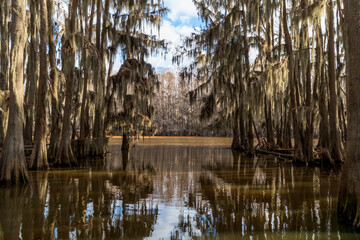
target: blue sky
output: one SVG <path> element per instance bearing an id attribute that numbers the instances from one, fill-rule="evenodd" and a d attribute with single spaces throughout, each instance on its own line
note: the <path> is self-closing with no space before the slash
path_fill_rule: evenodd
<path id="1" fill-rule="evenodd" d="M 169 11 L 161 23 L 160 32 L 154 29 L 147 29 L 145 26 L 144 32 L 150 34 L 157 35 L 158 39 L 163 39 L 170 44 L 168 44 L 168 52 L 164 58 L 164 54 L 155 54 L 147 58 L 146 61 L 151 64 L 154 68 L 159 69 L 168 69 L 172 71 L 178 71 L 178 66 L 172 64 L 172 60 L 173 54 L 177 46 L 182 45 L 182 37 L 188 36 L 193 32 L 195 28 L 200 28 L 201 22 L 198 17 L 196 8 L 192 0 L 164 0 L 165 7 L 169 9 Z M 114 60 L 113 74 L 117 73 L 117 72 L 121 65 L 121 57 L 119 54 L 118 59 Z M 189 59 L 184 59 L 182 66 L 190 64 L 191 60 Z"/>
<path id="2" fill-rule="evenodd" d="M 173 53 L 177 45 L 182 45 L 181 36 L 189 36 L 194 30 L 194 28 L 199 28 L 201 23 L 198 17 L 195 5 L 193 4 L 192 0 L 164 0 L 164 4 L 169 10 L 169 12 L 165 18 L 164 18 L 160 28 L 159 39 L 165 39 L 169 44 L 168 54 L 164 60 L 164 56 L 158 55 L 154 55 L 150 57 L 146 60 L 156 68 L 170 68 L 176 70 L 177 66 L 172 66 L 172 59 Z M 188 63 L 191 60 L 185 59 L 184 64 Z"/>

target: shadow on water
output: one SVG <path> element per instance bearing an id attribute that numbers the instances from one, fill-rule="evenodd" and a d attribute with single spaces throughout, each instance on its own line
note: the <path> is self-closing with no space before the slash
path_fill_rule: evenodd
<path id="1" fill-rule="evenodd" d="M 162 238 L 173 239 L 201 237 L 206 238 L 230 238 L 276 239 L 280 238 L 293 239 L 357 239 L 358 236 L 349 229 L 338 224 L 336 213 L 337 195 L 340 172 L 324 172 L 317 168 L 295 167 L 289 164 L 278 164 L 275 158 L 262 156 L 250 158 L 221 146 L 156 145 L 148 142 L 122 154 L 119 145 L 111 145 L 109 155 L 106 160 L 92 159 L 83 162 L 81 168 L 76 170 L 54 170 L 46 172 L 31 172 L 32 182 L 26 186 L 9 188 L 0 188 L 0 239 L 75 239 Z"/>

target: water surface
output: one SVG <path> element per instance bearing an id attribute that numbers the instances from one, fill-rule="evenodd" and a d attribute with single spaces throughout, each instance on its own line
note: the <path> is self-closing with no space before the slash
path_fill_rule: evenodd
<path id="1" fill-rule="evenodd" d="M 228 149 L 232 139 L 224 138 L 169 138 L 142 139 L 130 152 L 123 154 L 120 149 L 121 139 L 111 139 L 109 148 L 110 152 L 105 160 L 95 159 L 85 160 L 79 168 L 68 170 L 54 170 L 43 172 L 31 172 L 31 183 L 22 187 L 0 188 L 0 239 L 144 239 L 191 239 L 195 238 L 226 239 L 354 239 L 360 238 L 349 228 L 341 225 L 337 222 L 336 209 L 340 171 L 323 171 L 319 168 L 297 167 L 284 163 L 278 163 L 276 159 L 270 156 L 259 156 L 251 158 Z"/>

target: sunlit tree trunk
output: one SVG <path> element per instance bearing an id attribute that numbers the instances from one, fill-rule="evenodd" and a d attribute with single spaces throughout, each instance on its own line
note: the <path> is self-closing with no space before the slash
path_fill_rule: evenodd
<path id="1" fill-rule="evenodd" d="M 12 13 L 11 58 L 10 76 L 9 80 L 10 100 L 10 106 L 7 132 L 2 151 L 0 162 L 0 182 L 5 183 L 23 183 L 28 181 L 28 176 L 24 152 L 23 129 L 23 119 L 24 115 L 23 102 L 23 98 L 24 60 L 24 48 L 26 36 L 26 6 L 26 0 L 12 0 Z"/>
<path id="2" fill-rule="evenodd" d="M 48 55 L 49 55 L 50 71 L 50 83 L 51 85 L 49 90 L 51 91 L 51 123 L 49 152 L 48 155 L 49 160 L 54 161 L 60 144 L 62 119 L 61 120 L 61 115 L 58 90 L 59 88 L 59 83 L 56 60 L 56 50 L 54 41 L 53 36 L 53 22 L 51 17 L 54 12 L 54 0 L 47 0 L 48 13 L 48 46 L 49 50 Z"/>
<path id="3" fill-rule="evenodd" d="M 334 161 L 338 164 L 342 162 L 342 157 L 341 146 L 338 129 L 339 125 L 338 124 L 338 109 L 337 98 L 336 75 L 335 57 L 334 28 L 334 19 L 333 4 L 332 0 L 328 0 L 327 6 L 328 18 L 328 35 L 329 33 L 328 40 L 328 69 L 329 85 L 330 99 L 329 112 L 330 134 L 330 147 L 329 151 Z"/>
<path id="4" fill-rule="evenodd" d="M 97 4 L 97 15 L 96 38 L 96 46 L 99 52 L 99 57 L 98 55 L 96 59 L 97 65 L 95 66 L 94 77 L 94 87 L 97 94 L 95 96 L 95 115 L 93 135 L 95 138 L 99 138 L 103 137 L 104 127 L 104 100 L 105 94 L 104 89 L 105 91 L 104 85 L 105 77 L 104 70 L 105 72 L 104 65 L 104 59 L 105 61 L 104 54 L 105 54 L 104 49 L 103 40 L 105 40 L 105 36 L 106 28 L 101 29 L 101 22 L 103 22 L 103 26 L 106 26 L 107 16 L 108 16 L 109 0 L 105 0 L 105 7 L 103 17 L 102 21 L 101 19 L 102 5 L 102 1 L 99 0 Z"/>
<path id="5" fill-rule="evenodd" d="M 8 29 L 9 15 L 9 1 L 0 1 L 0 32 L 1 36 L 0 64 L 0 90 L 8 90 L 9 80 L 9 72 L 8 68 L 9 56 L 9 33 Z M 7 118 L 8 114 L 7 109 L 3 109 L 0 112 L 0 146 L 2 145 L 4 140 L 6 131 L 7 123 Z"/>
<path id="6" fill-rule="evenodd" d="M 39 58 L 37 57 L 37 53 L 39 48 L 38 21 L 39 12 L 38 7 L 38 1 L 31 0 L 29 6 L 30 4 L 30 38 L 29 51 L 27 71 L 27 80 L 25 96 L 25 120 L 24 139 L 25 145 L 32 144 L 33 129 L 34 119 L 34 115 L 36 92 L 36 88 L 39 75 Z"/>
<path id="7" fill-rule="evenodd" d="M 356 229 L 360 229 L 360 152 L 360 103 L 360 70 L 359 66 L 360 58 L 360 1 L 356 0 L 344 0 L 346 35 L 347 40 L 345 44 L 346 54 L 346 60 L 347 64 L 346 68 L 347 74 L 347 101 L 348 123 L 348 128 L 346 150 L 346 158 L 342 175 L 338 203 L 338 213 L 340 221 L 352 224 Z"/>
<path id="8" fill-rule="evenodd" d="M 72 128 L 71 123 L 72 103 L 73 87 L 75 64 L 75 57 L 76 47 L 75 36 L 77 16 L 77 10 L 78 0 L 71 0 L 69 7 L 69 23 L 66 32 L 65 36 L 65 40 L 62 47 L 63 57 L 63 69 L 66 79 L 66 91 L 64 112 L 63 121 L 63 125 L 61 133 L 61 139 L 59 149 L 56 155 L 55 165 L 62 166 L 68 166 L 77 165 L 77 161 L 72 151 L 71 144 L 71 140 Z"/>
<path id="9" fill-rule="evenodd" d="M 83 91 L 81 110 L 80 117 L 80 139 L 84 139 L 89 136 L 88 112 L 86 111 L 88 103 L 88 81 L 89 77 L 88 68 L 89 63 L 86 48 L 83 49 L 83 53 L 82 55 L 84 64 L 83 69 L 84 82 Z M 85 35 L 88 39 L 89 42 L 91 42 L 92 34 L 92 30 L 93 18 L 95 6 L 95 0 L 92 1 L 91 10 L 91 14 L 89 22 L 88 20 L 88 16 L 87 7 L 86 7 L 84 12 L 85 18 Z M 87 6 L 87 2 L 86 0 L 86 4 Z"/>
<path id="10" fill-rule="evenodd" d="M 45 105 L 47 90 L 48 73 L 47 54 L 48 27 L 48 16 L 47 5 L 46 0 L 40 0 L 40 62 L 40 75 L 37 93 L 36 106 L 35 127 L 35 131 L 34 146 L 31 158 L 30 164 L 30 168 L 35 169 L 41 169 L 48 168 L 47 152 L 46 143 L 46 129 L 47 125 L 46 112 L 46 105 Z"/>

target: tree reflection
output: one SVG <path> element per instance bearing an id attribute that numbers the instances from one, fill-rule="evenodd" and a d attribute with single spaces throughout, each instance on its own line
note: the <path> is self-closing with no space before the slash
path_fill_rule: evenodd
<path id="1" fill-rule="evenodd" d="M 274 158 L 261 156 L 250 158 L 235 151 L 221 147 L 161 146 L 136 146 L 135 150 L 124 152 L 114 146 L 105 162 L 94 159 L 84 162 L 79 169 L 42 172 L 31 172 L 33 181 L 26 187 L 0 188 L 0 239 L 77 239 L 142 238 L 151 237 L 156 238 L 169 237 L 173 239 L 186 238 L 251 238 L 259 239 L 296 238 L 300 239 L 313 238 L 356 238 L 348 233 L 352 230 L 341 228 L 337 221 L 336 208 L 339 172 L 323 172 L 320 168 L 298 167 L 285 163 L 278 163 Z"/>
<path id="2" fill-rule="evenodd" d="M 25 197 L 29 190 L 29 186 L 15 186 L 13 187 L 5 188 L 1 188 L 0 195 L 0 223 L 2 231 L 1 235 L 4 240 L 9 239 L 18 239 L 21 234 L 22 215 L 24 210 L 21 206 L 24 206 L 25 202 Z"/>
<path id="3" fill-rule="evenodd" d="M 151 178 L 145 172 L 138 169 L 137 173 L 131 172 L 115 172 L 93 171 L 89 174 L 88 170 L 70 170 L 52 171 L 47 173 L 39 172 L 32 172 L 33 182 L 26 187 L 0 189 L 0 212 L 1 216 L 0 221 L 0 235 L 5 239 L 16 239 L 20 237 L 24 239 L 90 239 L 140 237 L 146 237 L 150 235 L 157 218 L 158 212 L 157 206 L 150 199 L 146 199 L 148 195 L 152 193 L 153 185 Z M 96 163 L 94 170 L 98 167 L 102 168 L 103 164 Z"/>
<path id="4" fill-rule="evenodd" d="M 273 158 L 257 157 L 251 159 L 234 151 L 232 151 L 233 161 L 224 162 L 218 161 L 210 161 L 203 167 L 208 171 L 203 171 L 199 178 L 202 198 L 201 202 L 189 196 L 188 200 L 193 202 L 187 204 L 198 212 L 193 216 L 182 214 L 178 225 L 174 230 L 172 236 L 176 238 L 193 229 L 199 229 L 203 237 L 230 236 L 242 236 L 283 237 L 287 237 L 292 233 L 294 238 L 306 238 L 337 237 L 346 233 L 340 233 L 336 212 L 337 181 L 340 177 L 333 172 L 323 173 L 319 168 L 297 167 L 287 164 L 278 164 Z"/>

